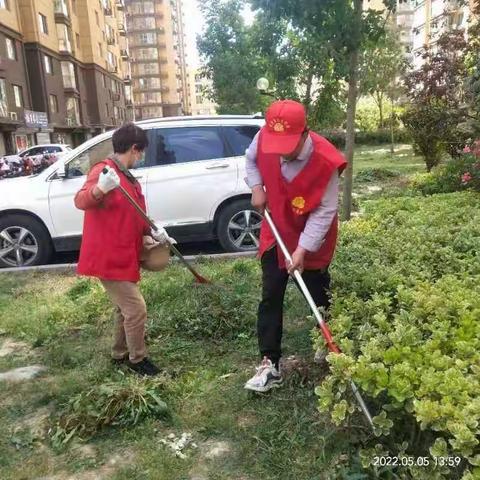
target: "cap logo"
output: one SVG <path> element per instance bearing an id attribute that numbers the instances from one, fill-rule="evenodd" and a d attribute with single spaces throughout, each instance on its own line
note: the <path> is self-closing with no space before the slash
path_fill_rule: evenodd
<path id="1" fill-rule="evenodd" d="M 275 118 L 271 120 L 270 119 L 269 126 L 274 132 L 278 133 L 282 133 L 291 128 L 289 123 L 283 119 L 279 118 Z"/>

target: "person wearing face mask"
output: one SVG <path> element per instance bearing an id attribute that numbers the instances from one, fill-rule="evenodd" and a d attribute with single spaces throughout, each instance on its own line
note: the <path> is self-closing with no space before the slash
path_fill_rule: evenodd
<path id="1" fill-rule="evenodd" d="M 174 241 L 163 228 L 154 233 L 117 187 L 121 185 L 145 211 L 145 201 L 140 184 L 129 170 L 142 159 L 149 142 L 146 133 L 139 127 L 130 122 L 116 130 L 112 138 L 114 155 L 95 164 L 91 169 L 84 185 L 76 195 L 74 202 L 76 207 L 85 212 L 82 241 L 77 273 L 84 276 L 96 277 L 100 280 L 115 307 L 116 320 L 112 353 L 113 362 L 117 365 L 124 364 L 140 375 L 153 376 L 159 373 L 159 368 L 148 359 L 145 344 L 145 325 L 147 317 L 146 304 L 138 286 L 145 237 L 151 237 L 160 244 Z M 103 170 L 108 166 L 108 172 Z"/>
<path id="2" fill-rule="evenodd" d="M 280 367 L 284 296 L 289 276 L 296 269 L 300 271 L 317 306 L 328 310 L 330 278 L 328 268 L 335 251 L 338 226 L 337 212 L 338 204 L 339 176 L 347 165 L 341 153 L 324 138 L 308 129 L 304 105 L 291 100 L 273 102 L 266 112 L 266 123 L 254 139 L 246 152 L 246 182 L 252 190 L 252 206 L 262 213 L 267 208 L 283 240 L 292 256 L 292 264 L 287 263 L 266 221 L 262 223 L 260 237 L 259 256 L 261 260 L 263 289 L 258 312 L 257 331 L 261 362 L 256 373 L 245 385 L 246 389 L 259 392 L 265 392 L 282 383 Z M 316 360 L 320 361 L 321 354 L 316 354 Z"/>

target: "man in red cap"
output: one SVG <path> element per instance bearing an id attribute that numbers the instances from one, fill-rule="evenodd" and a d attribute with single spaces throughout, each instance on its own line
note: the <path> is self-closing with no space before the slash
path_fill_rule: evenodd
<path id="1" fill-rule="evenodd" d="M 292 263 L 288 265 L 267 223 L 262 223 L 259 251 L 262 267 L 263 293 L 259 307 L 257 329 L 260 353 L 262 361 L 255 374 L 245 385 L 246 389 L 263 392 L 281 384 L 283 380 L 279 368 L 283 322 L 283 301 L 289 275 L 296 269 L 300 271 L 318 307 L 328 308 L 330 277 L 328 271 L 336 246 L 338 226 L 338 186 L 339 176 L 346 166 L 345 158 L 325 139 L 307 128 L 305 109 L 302 104 L 289 100 L 275 101 L 266 112 L 266 124 L 259 132 L 246 152 L 247 183 L 252 190 L 252 205 L 262 213 L 267 206 L 283 240 L 292 255 Z"/>

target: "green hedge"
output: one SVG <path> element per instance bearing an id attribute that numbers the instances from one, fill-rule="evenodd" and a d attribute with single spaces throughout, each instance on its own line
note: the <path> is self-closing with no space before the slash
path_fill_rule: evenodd
<path id="1" fill-rule="evenodd" d="M 377 433 L 385 435 L 382 439 L 374 439 L 363 453 L 365 466 L 372 461 L 374 454 L 393 455 L 403 454 L 431 459 L 428 467 L 404 467 L 401 478 L 480 478 L 480 241 L 480 197 L 472 191 L 427 197 L 388 199 L 366 203 L 366 215 L 343 225 L 340 245 L 333 268 L 333 277 L 335 282 L 332 329 L 344 354 L 328 356 L 332 372 L 317 390 L 320 411 L 330 413 L 336 424 L 346 423 L 353 413 L 355 402 L 349 393 L 347 379 L 353 378 L 365 394 L 376 417 Z M 436 466 L 433 456 L 442 457 L 450 455 L 459 456 L 461 463 L 457 468 Z"/>
<path id="2" fill-rule="evenodd" d="M 435 168 L 430 173 L 418 174 L 413 177 L 411 184 L 415 190 L 425 195 L 429 195 L 437 193 L 449 193 L 469 189 L 480 191 L 480 158 L 472 154 L 468 154 L 451 160 Z"/>
<path id="3" fill-rule="evenodd" d="M 356 132 L 356 145 L 372 145 L 391 144 L 391 135 L 390 130 L 380 130 L 372 132 Z M 320 133 L 338 148 L 345 148 L 345 131 L 341 130 L 325 130 Z M 395 132 L 395 143 L 410 143 L 411 141 L 409 134 L 406 130 L 402 129 Z"/>

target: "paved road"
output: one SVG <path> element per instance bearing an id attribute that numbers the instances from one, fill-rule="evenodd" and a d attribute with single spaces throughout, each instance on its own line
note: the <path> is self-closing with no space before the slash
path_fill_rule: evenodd
<path id="1" fill-rule="evenodd" d="M 183 255 L 215 254 L 224 253 L 223 249 L 218 242 L 210 241 L 212 242 L 197 242 L 177 245 L 180 251 Z M 78 255 L 77 251 L 72 253 L 62 253 L 55 255 L 55 256 L 51 263 L 54 264 L 59 264 L 74 263 L 78 261 Z"/>

